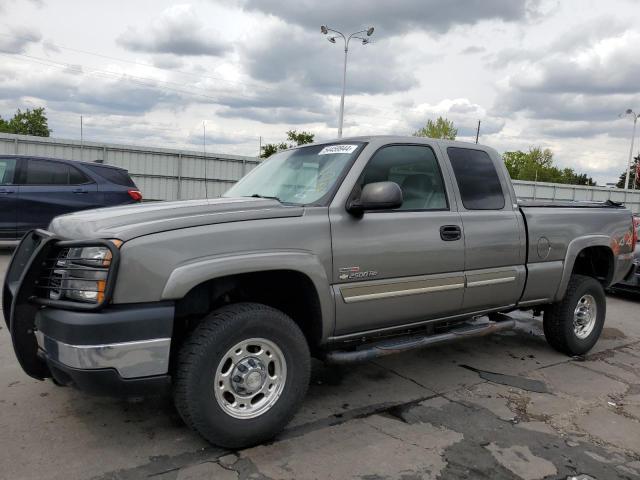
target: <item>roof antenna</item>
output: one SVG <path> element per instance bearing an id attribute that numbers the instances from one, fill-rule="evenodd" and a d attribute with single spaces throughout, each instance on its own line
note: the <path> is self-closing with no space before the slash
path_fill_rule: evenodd
<path id="1" fill-rule="evenodd" d="M 203 121 L 203 150 L 204 172 L 204 176 L 205 196 L 208 200 L 207 169 L 206 148 L 206 130 L 205 121 Z"/>

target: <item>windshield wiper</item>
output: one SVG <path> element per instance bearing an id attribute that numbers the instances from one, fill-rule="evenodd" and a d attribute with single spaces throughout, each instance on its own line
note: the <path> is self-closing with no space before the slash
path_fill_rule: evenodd
<path id="1" fill-rule="evenodd" d="M 248 197 L 257 198 L 270 199 L 275 200 L 281 203 L 283 202 L 278 197 L 274 196 L 267 196 L 255 193 L 251 195 Z"/>

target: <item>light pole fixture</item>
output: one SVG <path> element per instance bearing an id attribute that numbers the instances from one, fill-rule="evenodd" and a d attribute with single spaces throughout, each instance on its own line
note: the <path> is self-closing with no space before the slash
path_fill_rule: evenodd
<path id="1" fill-rule="evenodd" d="M 332 43 L 336 43 L 336 37 L 342 37 L 344 44 L 344 61 L 343 76 L 342 93 L 340 105 L 338 134 L 338 138 L 342 137 L 344 111 L 344 103 L 346 84 L 347 59 L 350 40 L 353 38 L 360 40 L 364 46 L 365 45 L 370 43 L 369 37 L 374 33 L 374 27 L 370 27 L 367 29 L 352 33 L 347 36 L 336 30 L 332 29 L 323 24 L 320 28 L 322 34 L 326 35 L 330 32 L 336 34 L 328 37 L 328 41 Z M 361 36 L 364 34 L 366 37 Z"/>
<path id="2" fill-rule="evenodd" d="M 633 152 L 637 121 L 640 116 L 640 114 L 636 114 L 632 109 L 627 109 L 624 113 L 619 115 L 619 117 L 630 116 L 633 118 L 634 123 L 631 141 L 631 144 L 626 172 L 625 181 L 625 189 L 629 189 L 630 169 L 632 168 Z M 636 178 L 634 182 L 634 189 L 635 187 L 635 183 L 639 180 Z"/>

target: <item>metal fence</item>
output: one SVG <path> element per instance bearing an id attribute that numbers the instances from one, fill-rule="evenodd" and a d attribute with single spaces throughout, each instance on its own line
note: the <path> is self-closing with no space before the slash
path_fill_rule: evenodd
<path id="1" fill-rule="evenodd" d="M 164 200 L 190 199 L 220 196 L 234 183 L 259 164 L 259 160 L 254 157 L 170 149 L 166 149 L 104 143 L 86 142 L 0 133 L 0 154 L 15 154 L 88 161 L 101 160 L 104 164 L 117 166 L 127 169 L 147 199 Z"/>
<path id="2" fill-rule="evenodd" d="M 86 142 L 7 134 L 0 133 L 0 154 L 20 154 L 89 161 L 101 160 L 106 164 L 127 168 L 147 199 L 165 200 L 188 199 L 220 196 L 234 183 L 261 162 L 255 157 L 208 153 L 183 150 L 165 149 L 103 143 Z M 635 213 L 640 213 L 640 190 L 626 190 L 602 187 L 593 187 L 525 181 L 513 181 L 517 196 L 524 199 L 559 200 L 587 200 L 602 201 L 611 200 L 623 203 Z"/>
<path id="3" fill-rule="evenodd" d="M 610 200 L 623 203 L 631 210 L 635 213 L 640 213 L 640 190 L 626 190 L 614 188 L 602 187 L 592 187 L 576 185 L 559 184 L 516 180 L 513 182 L 516 194 L 520 198 L 538 200 L 600 201 Z"/>

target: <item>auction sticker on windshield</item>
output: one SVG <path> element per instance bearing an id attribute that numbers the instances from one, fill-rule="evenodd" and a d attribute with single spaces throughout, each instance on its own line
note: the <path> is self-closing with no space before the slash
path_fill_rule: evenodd
<path id="1" fill-rule="evenodd" d="M 351 154 L 357 149 L 358 145 L 353 145 L 344 144 L 340 145 L 332 145 L 324 147 L 318 154 L 319 155 L 338 154 L 342 153 L 343 154 Z"/>

